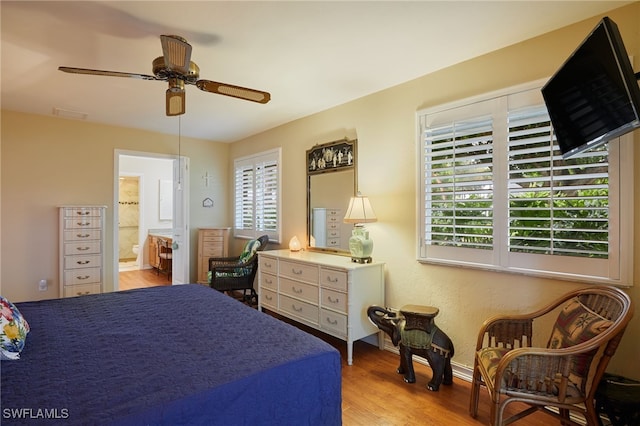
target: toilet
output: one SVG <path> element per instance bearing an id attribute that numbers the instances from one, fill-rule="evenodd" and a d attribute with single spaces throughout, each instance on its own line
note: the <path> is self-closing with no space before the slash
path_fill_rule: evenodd
<path id="1" fill-rule="evenodd" d="M 139 244 L 134 244 L 132 248 L 133 253 L 136 254 L 136 259 L 135 261 L 138 266 L 139 264 L 140 248 Z"/>

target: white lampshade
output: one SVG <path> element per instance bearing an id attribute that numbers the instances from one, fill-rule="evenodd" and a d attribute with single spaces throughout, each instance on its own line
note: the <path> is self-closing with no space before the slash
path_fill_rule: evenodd
<path id="1" fill-rule="evenodd" d="M 359 192 L 356 197 L 351 197 L 344 220 L 345 223 L 367 223 L 376 222 L 377 218 L 372 208 L 368 197 L 362 196 Z"/>

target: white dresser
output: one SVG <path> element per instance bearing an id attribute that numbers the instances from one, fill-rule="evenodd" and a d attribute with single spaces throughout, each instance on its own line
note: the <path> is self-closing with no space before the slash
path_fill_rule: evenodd
<path id="1" fill-rule="evenodd" d="M 367 316 L 367 308 L 371 305 L 384 306 L 384 264 L 376 262 L 368 264 L 359 264 L 351 262 L 350 257 L 308 251 L 292 252 L 288 250 L 259 251 L 259 310 L 267 309 L 343 340 L 347 342 L 348 365 L 353 362 L 353 342 L 371 335 L 378 334 L 378 344 L 382 349 L 383 340 L 378 328 L 371 323 Z"/>
<path id="2" fill-rule="evenodd" d="M 60 278 L 60 297 L 69 297 L 99 293 L 103 292 L 104 274 L 104 260 L 105 206 L 72 205 L 74 206 L 60 206 Z"/>
<path id="3" fill-rule="evenodd" d="M 315 241 L 315 246 L 333 248 L 339 247 L 341 243 L 341 226 L 343 218 L 340 209 L 324 208 L 312 208 L 312 234 Z"/>

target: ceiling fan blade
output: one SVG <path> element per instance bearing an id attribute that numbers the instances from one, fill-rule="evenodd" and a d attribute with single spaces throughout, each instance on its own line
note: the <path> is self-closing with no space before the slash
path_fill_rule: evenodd
<path id="1" fill-rule="evenodd" d="M 123 77 L 140 79 L 147 80 L 160 80 L 154 76 L 142 74 L 111 71 L 88 69 L 82 68 L 66 67 L 62 66 L 57 69 L 64 72 L 78 74 L 97 75 L 106 76 Z"/>
<path id="2" fill-rule="evenodd" d="M 190 61 L 192 48 L 190 44 L 183 38 L 175 35 L 160 35 L 165 64 L 166 68 L 173 71 L 178 71 L 181 73 L 185 74 L 189 72 Z"/>
<path id="3" fill-rule="evenodd" d="M 257 90 L 213 81 L 207 80 L 198 80 L 195 86 L 204 91 L 229 96 L 241 99 L 255 102 L 265 104 L 270 101 L 271 95 L 267 92 Z"/>

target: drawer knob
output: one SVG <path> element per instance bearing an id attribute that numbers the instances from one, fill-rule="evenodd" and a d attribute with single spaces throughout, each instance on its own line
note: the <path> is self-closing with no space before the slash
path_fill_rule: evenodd
<path id="1" fill-rule="evenodd" d="M 77 222 L 77 225 L 80 226 L 88 226 L 92 223 L 88 222 Z"/>
<path id="2" fill-rule="evenodd" d="M 294 293 L 301 294 L 303 291 L 303 289 L 296 289 L 296 287 L 294 286 L 292 286 L 292 290 Z"/>
<path id="3" fill-rule="evenodd" d="M 330 303 L 336 304 L 340 302 L 340 299 L 338 298 L 334 299 L 330 296 L 328 296 L 327 299 Z"/>
<path id="4" fill-rule="evenodd" d="M 77 276 L 76 279 L 79 280 L 85 280 L 90 278 L 90 276 L 88 275 L 84 275 L 86 276 Z"/>
<path id="5" fill-rule="evenodd" d="M 79 215 L 88 215 L 91 213 L 88 211 L 77 211 L 75 212 Z"/>
<path id="6" fill-rule="evenodd" d="M 338 278 L 337 277 L 333 278 L 331 276 L 327 276 L 327 281 L 331 283 L 336 283 L 338 282 Z"/>
<path id="7" fill-rule="evenodd" d="M 304 272 L 300 269 L 301 270 L 296 270 L 295 268 L 292 268 L 292 273 L 298 275 L 300 275 Z"/>
<path id="8" fill-rule="evenodd" d="M 90 247 L 76 247 L 76 250 L 81 251 L 86 251 L 90 249 Z"/>
<path id="9" fill-rule="evenodd" d="M 274 298 L 270 295 L 266 295 L 264 296 L 266 300 L 272 301 L 273 299 Z"/>
<path id="10" fill-rule="evenodd" d="M 89 234 L 76 234 L 76 237 L 79 238 L 87 238 L 91 235 Z"/>
<path id="11" fill-rule="evenodd" d="M 300 311 L 301 313 L 303 309 L 301 306 L 300 308 L 296 308 L 296 307 L 293 303 L 292 305 L 292 309 L 295 311 L 300 313 Z"/>
<path id="12" fill-rule="evenodd" d="M 89 261 L 91 260 L 86 260 L 82 261 L 83 260 L 75 262 L 80 265 L 85 265 L 91 262 Z"/>

